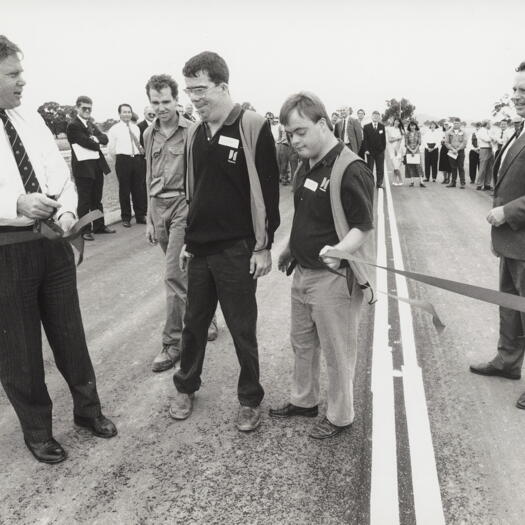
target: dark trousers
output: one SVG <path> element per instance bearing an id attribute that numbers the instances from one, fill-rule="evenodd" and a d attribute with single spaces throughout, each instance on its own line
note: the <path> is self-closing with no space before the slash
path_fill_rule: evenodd
<path id="1" fill-rule="evenodd" d="M 173 380 L 178 391 L 189 394 L 198 390 L 200 386 L 208 329 L 219 301 L 227 325 L 231 333 L 240 367 L 237 393 L 240 404 L 246 406 L 257 407 L 263 399 L 264 391 L 259 381 L 259 365 L 256 333 L 257 307 L 255 292 L 257 282 L 249 272 L 253 244 L 245 240 L 240 240 L 230 247 L 217 254 L 206 256 L 196 256 L 189 260 L 187 301 L 182 336 L 182 350 L 180 368 L 174 375 Z"/>
<path id="2" fill-rule="evenodd" d="M 72 394 L 75 414 L 86 417 L 97 417 L 101 411 L 96 388 L 95 376 L 87 348 L 78 299 L 74 256 L 70 245 L 64 241 L 42 240 L 4 246 L 0 246 L 0 381 L 20 421 L 25 438 L 31 441 L 42 441 L 52 437 L 52 403 L 46 387 L 42 351 L 41 326 L 42 324 L 53 353 L 56 365 L 66 381 Z"/>
<path id="3" fill-rule="evenodd" d="M 379 153 L 369 153 L 367 157 L 367 164 L 371 171 L 373 171 L 375 163 L 376 171 L 376 186 L 382 186 L 384 177 L 384 169 L 385 155 L 384 151 Z"/>
<path id="4" fill-rule="evenodd" d="M 477 171 L 479 167 L 479 154 L 478 152 L 474 150 L 470 150 L 469 155 L 469 176 L 471 183 L 475 183 L 475 182 L 477 175 Z"/>
<path id="5" fill-rule="evenodd" d="M 521 373 L 524 355 L 525 314 L 511 309 L 500 307 L 499 311 L 500 317 L 499 339 L 498 342 L 497 355 L 491 362 L 496 368 L 514 372 Z M 500 261 L 499 286 L 500 291 L 525 297 L 525 261 L 511 259 L 501 256 Z"/>
<path id="6" fill-rule="evenodd" d="M 451 182 L 452 184 L 456 184 L 457 178 L 459 173 L 460 184 L 465 185 L 465 173 L 464 166 L 465 154 L 464 150 L 458 150 L 458 157 L 455 159 L 449 156 L 449 162 L 450 164 L 452 177 Z"/>
<path id="7" fill-rule="evenodd" d="M 144 156 L 140 155 L 131 156 L 129 155 L 116 155 L 115 169 L 119 185 L 119 197 L 122 220 L 129 221 L 131 218 L 131 210 L 130 195 L 132 200 L 134 213 L 136 218 L 145 218 L 147 210 L 147 202 L 145 180 L 145 175 L 146 169 Z"/>
<path id="8" fill-rule="evenodd" d="M 77 214 L 80 219 L 90 211 L 99 210 L 103 213 L 102 197 L 104 181 L 104 174 L 100 170 L 95 178 L 81 177 L 76 177 L 75 180 L 78 196 Z M 105 228 L 104 218 L 99 218 L 91 224 L 85 227 L 85 232 L 97 232 Z"/>
<path id="9" fill-rule="evenodd" d="M 428 181 L 432 176 L 432 180 L 436 180 L 437 176 L 438 160 L 439 155 L 439 151 L 437 148 L 431 151 L 425 149 L 425 177 Z"/>

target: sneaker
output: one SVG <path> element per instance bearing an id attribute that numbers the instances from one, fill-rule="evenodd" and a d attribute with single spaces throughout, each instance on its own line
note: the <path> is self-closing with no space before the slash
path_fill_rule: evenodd
<path id="1" fill-rule="evenodd" d="M 218 335 L 218 329 L 216 317 L 215 315 L 212 320 L 208 329 L 208 333 L 207 338 L 208 341 L 213 341 L 217 339 Z"/>
<path id="2" fill-rule="evenodd" d="M 194 393 L 188 394 L 183 393 L 176 391 L 175 397 L 170 407 L 169 412 L 170 417 L 176 420 L 185 420 L 191 415 L 193 408 Z"/>
<path id="3" fill-rule="evenodd" d="M 161 372 L 172 368 L 175 364 L 180 358 L 181 351 L 177 346 L 164 344 L 161 351 L 159 353 L 154 359 L 152 363 L 152 372 Z"/>
<path id="4" fill-rule="evenodd" d="M 253 431 L 260 425 L 261 419 L 260 420 L 261 412 L 260 407 L 250 407 L 241 405 L 237 417 L 236 426 L 239 431 L 246 432 Z"/>
<path id="5" fill-rule="evenodd" d="M 338 435 L 351 426 L 351 425 L 342 426 L 338 426 L 333 424 L 325 417 L 315 426 L 309 434 L 309 437 L 316 439 L 325 439 L 337 436 Z"/>

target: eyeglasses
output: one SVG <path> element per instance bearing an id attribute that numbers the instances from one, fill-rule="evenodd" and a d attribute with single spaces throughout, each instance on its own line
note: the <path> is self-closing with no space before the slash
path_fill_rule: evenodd
<path id="1" fill-rule="evenodd" d="M 154 113 L 148 113 L 147 116 L 151 118 L 153 118 L 157 115 Z"/>
<path id="2" fill-rule="evenodd" d="M 78 109 L 81 111 L 87 111 L 91 112 L 92 111 L 92 107 L 88 107 L 82 106 Z"/>
<path id="3" fill-rule="evenodd" d="M 207 87 L 201 86 L 190 88 L 185 88 L 183 91 L 188 95 L 194 95 L 200 97 L 206 94 L 211 88 L 216 87 L 216 86 L 211 85 L 213 86 L 205 86 Z"/>

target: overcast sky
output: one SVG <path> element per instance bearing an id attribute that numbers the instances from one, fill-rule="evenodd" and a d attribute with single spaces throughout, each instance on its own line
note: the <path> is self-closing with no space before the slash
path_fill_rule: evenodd
<path id="1" fill-rule="evenodd" d="M 33 107 L 50 100 L 71 105 L 79 94 L 90 95 L 94 101 L 94 117 L 98 122 L 116 116 L 116 108 L 120 102 L 129 102 L 140 116 L 147 101 L 144 85 L 151 74 L 170 73 L 184 88 L 181 70 L 186 60 L 202 50 L 214 50 L 224 57 L 230 68 L 230 89 L 237 102 L 250 101 L 259 112 L 278 111 L 284 99 L 297 90 L 311 90 L 322 98 L 330 112 L 342 105 L 364 108 L 369 114 L 374 108 L 384 112 L 386 99 L 406 96 L 416 107 L 416 113 L 438 117 L 458 116 L 467 120 L 488 117 L 493 101 L 511 90 L 514 67 L 525 59 L 524 31 L 525 9 L 523 0 L 360 0 L 266 0 L 262 1 L 234 0 L 10 0 L 2 0 L 0 30 L 23 49 L 27 83 L 23 104 Z M 181 89 L 180 102 L 188 102 Z"/>

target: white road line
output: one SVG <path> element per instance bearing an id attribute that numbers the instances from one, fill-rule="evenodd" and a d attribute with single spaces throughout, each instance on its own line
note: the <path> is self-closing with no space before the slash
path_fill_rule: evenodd
<path id="1" fill-rule="evenodd" d="M 418 366 L 412 314 L 410 305 L 398 301 L 403 355 L 403 385 L 410 451 L 413 491 L 416 521 L 419 525 L 444 525 L 445 521 L 437 472 L 421 368 Z M 404 269 L 403 259 L 390 187 L 387 179 L 384 185 L 387 197 L 387 207 L 390 224 L 394 264 L 397 269 Z M 408 288 L 406 278 L 396 274 L 396 284 L 398 296 L 408 297 Z"/>
<path id="2" fill-rule="evenodd" d="M 372 454 L 371 467 L 370 525 L 399 525 L 399 508 L 396 439 L 392 351 L 388 344 L 389 340 L 388 335 L 388 301 L 387 297 L 380 297 L 375 306 L 371 387 L 373 398 Z M 386 248 L 383 192 L 379 190 L 377 201 L 377 260 L 379 265 L 386 265 Z M 376 273 L 376 289 L 388 290 L 386 271 L 378 269 Z"/>

